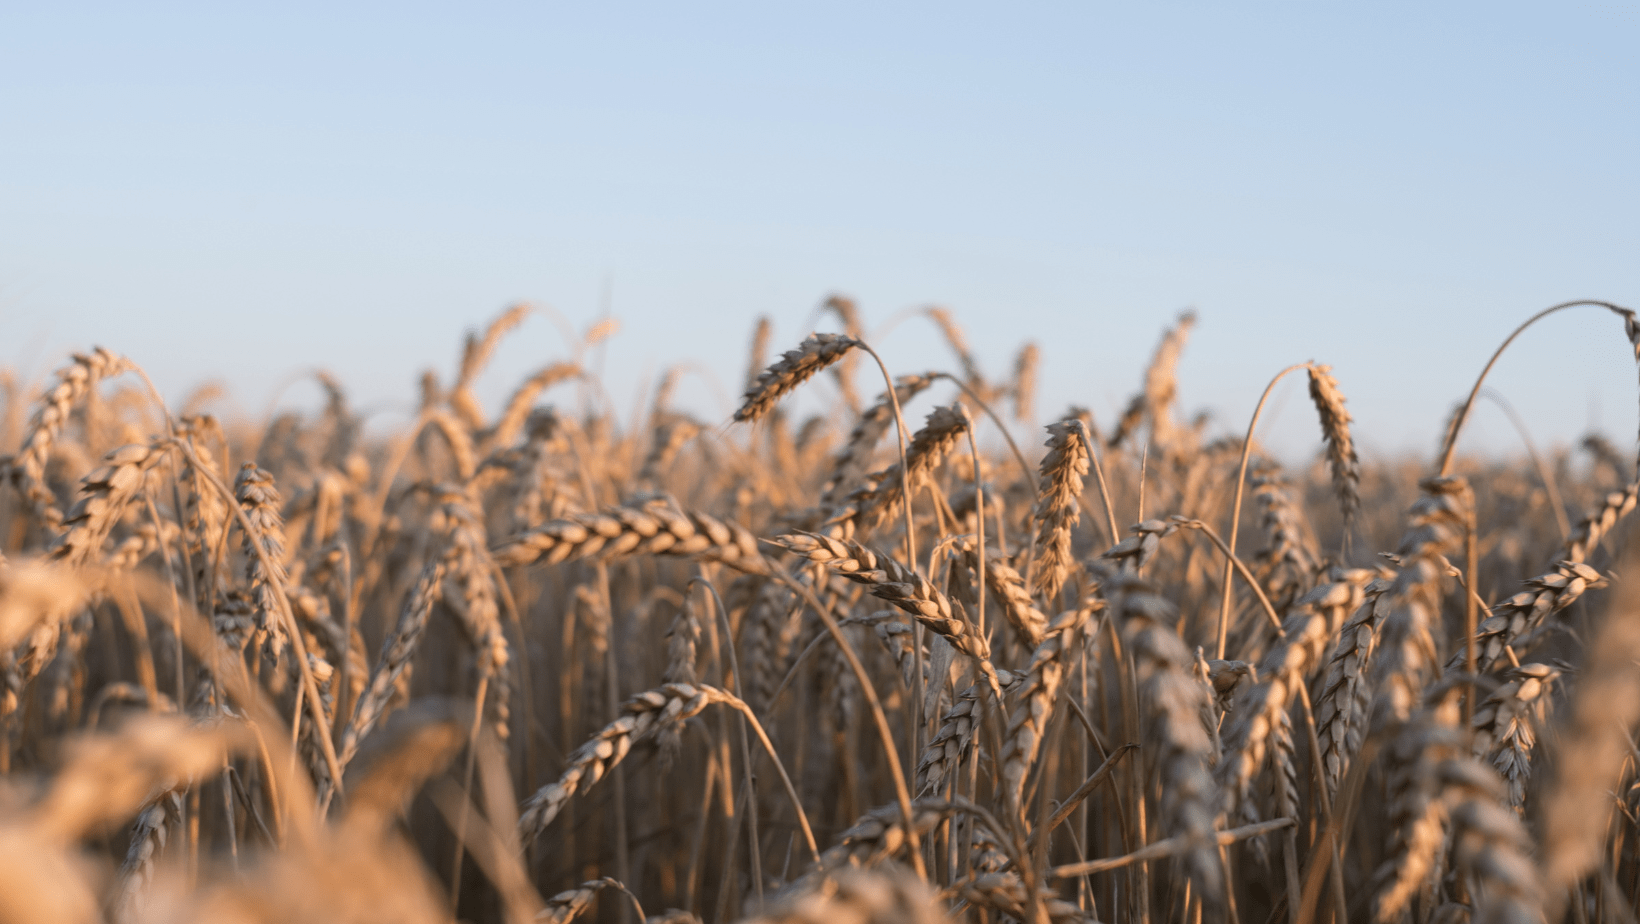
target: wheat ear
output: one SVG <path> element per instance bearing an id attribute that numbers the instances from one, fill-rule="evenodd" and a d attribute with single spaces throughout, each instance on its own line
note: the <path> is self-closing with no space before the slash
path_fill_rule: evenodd
<path id="1" fill-rule="evenodd" d="M 823 369 L 841 360 L 848 351 L 860 342 L 851 336 L 826 333 L 815 333 L 803 341 L 796 350 L 787 351 L 782 358 L 767 368 L 746 392 L 742 404 L 732 418 L 737 422 L 755 421 L 767 415 L 781 398 Z"/>

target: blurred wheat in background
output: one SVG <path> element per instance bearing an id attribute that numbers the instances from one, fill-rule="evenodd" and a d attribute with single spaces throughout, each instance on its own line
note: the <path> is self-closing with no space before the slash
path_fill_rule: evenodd
<path id="1" fill-rule="evenodd" d="M 101 349 L 75 357 L 37 390 L 7 379 L 0 617 L 0 922 L 345 921 L 939 921 L 1304 922 L 1632 922 L 1640 899 L 1640 788 L 1633 731 L 1640 714 L 1640 599 L 1625 576 L 1625 521 L 1640 495 L 1635 465 L 1606 435 L 1518 463 L 1457 453 L 1473 393 L 1456 408 L 1431 465 L 1358 459 L 1342 382 L 1316 361 L 1269 372 L 1306 378 L 1317 421 L 1311 461 L 1289 469 L 1248 435 L 1209 440 L 1204 419 L 1176 406 L 1192 314 L 1167 329 L 1134 398 L 1110 421 L 1073 406 L 1039 426 L 1036 345 L 1022 344 L 1009 379 L 986 374 L 949 311 L 928 312 L 956 362 L 912 375 L 867 347 L 854 303 L 833 297 L 824 316 L 841 322 L 775 358 L 767 321 L 754 332 L 744 400 L 730 422 L 696 419 L 671 404 L 671 373 L 630 420 L 600 409 L 584 352 L 546 363 L 491 414 L 473 391 L 497 345 L 528 313 L 520 306 L 469 336 L 453 376 L 426 375 L 411 425 L 376 435 L 328 375 L 324 407 L 257 422 L 212 418 L 202 395 L 167 405 L 132 359 Z M 1578 302 L 1593 350 L 1640 349 L 1632 311 Z M 788 397 L 825 373 L 839 404 L 800 419 Z"/>

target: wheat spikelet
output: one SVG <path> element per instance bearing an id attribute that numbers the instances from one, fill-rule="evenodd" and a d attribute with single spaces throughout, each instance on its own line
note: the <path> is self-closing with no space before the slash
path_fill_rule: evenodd
<path id="1" fill-rule="evenodd" d="M 1546 664 L 1528 663 L 1509 672 L 1510 680 L 1489 695 L 1472 717 L 1474 756 L 1487 759 L 1507 785 L 1508 802 L 1518 812 L 1523 809 L 1531 773 L 1531 756 L 1536 740 L 1535 723 L 1542 720 L 1545 695 L 1560 672 Z"/>
<path id="2" fill-rule="evenodd" d="M 1608 493 L 1603 500 L 1601 507 L 1588 515 L 1576 526 L 1560 558 L 1574 562 L 1584 562 L 1588 555 L 1613 528 L 1635 508 L 1640 499 L 1640 481 L 1635 481 L 1626 486 L 1622 491 Z"/>
<path id="3" fill-rule="evenodd" d="M 991 663 L 989 642 L 953 609 L 952 601 L 916 573 L 903 567 L 888 556 L 847 540 L 837 540 L 809 533 L 800 533 L 777 537 L 774 542 L 812 562 L 824 565 L 849 580 L 865 585 L 870 593 L 909 613 L 926 627 L 943 637 L 957 650 L 973 658 L 1000 702 L 1001 683 Z"/>
<path id="4" fill-rule="evenodd" d="M 471 431 L 477 431 L 485 425 L 483 412 L 471 390 L 471 383 L 488 363 L 500 341 L 523 321 L 531 309 L 526 303 L 511 305 L 492 321 L 481 337 L 469 331 L 465 342 L 457 379 L 448 397 L 449 404 Z"/>
<path id="5" fill-rule="evenodd" d="M 457 595 L 441 594 L 451 607 L 477 655 L 479 673 L 490 685 L 485 701 L 497 737 L 505 742 L 509 735 L 512 686 L 511 653 L 501 622 L 494 575 L 495 569 L 488 550 L 482 510 L 466 491 L 446 486 L 437 497 L 438 515 L 431 526 L 447 535 L 446 578 L 457 585 Z"/>
<path id="6" fill-rule="evenodd" d="M 560 362 L 545 367 L 532 375 L 521 384 L 508 399 L 501 416 L 485 441 L 488 446 L 498 447 L 511 445 L 531 414 L 534 402 L 541 393 L 556 384 L 581 374 L 581 368 L 576 363 Z"/>
<path id="7" fill-rule="evenodd" d="M 936 407 L 928 416 L 924 426 L 915 433 L 905 455 L 903 479 L 901 464 L 897 462 L 888 468 L 871 476 L 876 485 L 868 492 L 855 492 L 861 495 L 858 499 L 851 496 L 856 505 L 852 518 L 869 527 L 901 513 L 905 487 L 915 491 L 956 446 L 969 425 L 969 416 L 959 401 L 954 405 Z"/>
<path id="8" fill-rule="evenodd" d="M 754 917 L 746 919 L 743 924 L 919 924 L 949 924 L 949 920 L 929 886 L 908 871 L 889 864 L 872 869 L 844 869 L 782 897 L 773 907 Z"/>
<path id="9" fill-rule="evenodd" d="M 970 684 L 956 696 L 953 705 L 942 717 L 939 727 L 920 755 L 916 769 L 916 792 L 923 793 L 938 791 L 949 773 L 965 758 L 971 749 L 980 718 L 979 699 L 982 687 L 978 684 Z M 998 674 L 1005 695 L 1011 695 L 1017 691 L 1026 675 L 998 668 Z"/>
<path id="10" fill-rule="evenodd" d="M 1265 538 L 1264 546 L 1254 556 L 1254 571 L 1264 586 L 1267 595 L 1278 610 L 1286 610 L 1304 589 L 1318 569 L 1318 555 L 1300 509 L 1296 508 L 1288 496 L 1279 472 L 1273 468 L 1258 471 L 1251 480 Z"/>
<path id="11" fill-rule="evenodd" d="M 1176 368 L 1189 334 L 1195 322 L 1195 312 L 1185 311 L 1178 316 L 1174 326 L 1166 330 L 1146 370 L 1143 390 L 1132 399 L 1118 422 L 1108 444 L 1113 448 L 1118 448 L 1131 438 L 1146 420 L 1150 422 L 1152 444 L 1165 452 L 1177 435 L 1172 419 L 1172 406 L 1177 394 Z"/>
<path id="12" fill-rule="evenodd" d="M 985 388 L 984 378 L 966 339 L 966 335 L 950 310 L 939 306 L 931 306 L 924 309 L 924 314 L 933 322 L 957 357 L 967 384 L 978 393 L 984 393 Z"/>
<path id="13" fill-rule="evenodd" d="M 1468 879 L 1480 916 L 1488 920 L 1534 920 L 1541 897 L 1536 868 L 1529 858 L 1530 840 L 1516 815 L 1504 807 L 1505 787 L 1498 775 L 1465 753 L 1463 738 L 1439 714 L 1446 711 L 1418 713 L 1400 727 L 1389 747 L 1390 819 L 1396 830 L 1394 847 L 1377 873 L 1376 920 L 1384 924 L 1398 920 L 1430 873 L 1445 842 L 1446 828 L 1451 823 L 1459 869 Z"/>
<path id="14" fill-rule="evenodd" d="M 1149 758 L 1160 780 L 1162 794 L 1160 824 L 1166 835 L 1184 838 L 1190 845 L 1182 859 L 1205 904 L 1213 905 L 1222 893 L 1222 872 L 1219 861 L 1215 825 L 1217 792 L 1207 766 L 1213 755 L 1213 741 L 1201 718 L 1212 708 L 1207 689 L 1191 676 L 1192 656 L 1172 627 L 1173 609 L 1152 587 L 1128 572 L 1114 575 L 1105 592 L 1134 664 L 1135 676 L 1145 703 Z"/>
<path id="15" fill-rule="evenodd" d="M 795 605 L 791 593 L 772 581 L 756 586 L 755 596 L 747 606 L 743 622 L 742 638 L 745 651 L 741 664 L 747 678 L 743 689 L 760 715 L 766 713 L 771 706 L 774 692 L 783 675 L 790 650 L 800 625 L 801 609 Z"/>
<path id="16" fill-rule="evenodd" d="M 569 924 L 589 907 L 598 893 L 606 889 L 614 889 L 626 894 L 636 906 L 637 900 L 626 886 L 611 877 L 603 877 L 599 879 L 586 881 L 573 888 L 556 894 L 546 900 L 545 907 L 536 915 L 535 920 L 547 924 Z M 639 904 L 640 919 L 642 909 Z"/>
<path id="17" fill-rule="evenodd" d="M 1350 429 L 1352 419 L 1345 406 L 1345 399 L 1331 373 L 1331 366 L 1308 364 L 1309 391 L 1320 419 L 1334 491 L 1338 498 L 1344 519 L 1344 532 L 1348 532 L 1350 525 L 1359 509 L 1360 464 L 1354 447 Z"/>
<path id="18" fill-rule="evenodd" d="M 198 726 L 179 717 L 149 714 L 131 718 L 112 733 L 80 735 L 66 750 L 66 761 L 52 778 L 48 790 L 30 810 L 30 823 L 46 842 L 67 845 L 107 824 L 122 821 L 147 803 L 156 793 L 169 791 L 219 767 L 227 753 L 245 743 L 238 729 L 226 725 Z"/>
<path id="19" fill-rule="evenodd" d="M 662 679 L 663 684 L 678 684 L 693 685 L 699 682 L 696 672 L 697 648 L 701 630 L 687 599 L 676 615 L 666 636 L 668 660 Z M 658 733 L 662 768 L 671 769 L 681 749 L 681 730 L 676 723 L 670 723 Z"/>
<path id="20" fill-rule="evenodd" d="M 748 573 L 763 573 L 767 567 L 749 531 L 700 512 L 680 512 L 663 500 L 636 506 L 612 507 L 601 513 L 578 514 L 539 525 L 504 542 L 494 553 L 495 562 L 507 568 L 535 563 L 552 564 L 585 559 L 608 559 L 630 555 L 658 555 L 696 557 L 718 562 Z"/>
<path id="21" fill-rule="evenodd" d="M 1079 608 L 1063 613 L 1050 624 L 1042 641 L 1036 648 L 1022 682 L 1015 706 L 1009 718 L 1001 758 L 1001 774 L 1010 807 L 1017 811 L 1022 804 L 1026 777 L 1039 754 L 1069 657 L 1073 655 L 1093 614 L 1104 609 L 1104 599 L 1090 594 Z"/>
<path id="22" fill-rule="evenodd" d="M 180 792 L 172 791 L 164 794 L 142 811 L 133 827 L 128 848 L 119 872 L 119 881 L 113 905 L 119 920 L 131 921 L 144 910 L 146 894 L 152 885 L 157 864 L 169 841 L 181 824 L 183 816 L 183 804 Z"/>
<path id="23" fill-rule="evenodd" d="M 1437 649 L 1432 631 L 1439 626 L 1440 597 L 1439 581 L 1446 569 L 1445 555 L 1459 548 L 1474 505 L 1473 494 L 1464 478 L 1428 478 L 1419 484 L 1423 495 L 1410 511 L 1410 526 L 1397 552 L 1401 558 L 1401 569 L 1382 599 L 1386 610 L 1380 629 L 1380 638 L 1369 677 L 1371 688 L 1375 691 L 1371 719 L 1374 729 L 1406 718 L 1419 700 L 1436 666 Z"/>
<path id="24" fill-rule="evenodd" d="M 509 525 L 514 532 L 520 532 L 547 519 L 557 518 L 546 514 L 546 507 L 552 497 L 553 447 L 562 440 L 560 434 L 561 422 L 552 408 L 542 408 L 531 412 L 525 426 L 526 439 L 514 470 L 515 478 L 509 514 Z"/>
<path id="25" fill-rule="evenodd" d="M 1179 524 L 1174 520 L 1149 519 L 1129 527 L 1133 535 L 1127 537 L 1101 555 L 1101 559 L 1113 562 L 1126 571 L 1141 572 L 1159 550 L 1161 541 L 1178 530 Z"/>
<path id="26" fill-rule="evenodd" d="M 472 430 L 455 415 L 438 408 L 429 408 L 422 412 L 429 429 L 440 436 L 448 449 L 455 468 L 454 480 L 464 484 L 471 481 L 477 469 L 477 462 L 472 439 Z"/>
<path id="27" fill-rule="evenodd" d="M 1376 645 L 1377 631 L 1385 612 L 1380 600 L 1391 585 L 1391 580 L 1380 577 L 1366 585 L 1362 603 L 1340 628 L 1326 667 L 1315 703 L 1315 716 L 1318 738 L 1322 751 L 1322 769 L 1330 792 L 1336 792 L 1351 758 L 1359 748 L 1370 695 L 1366 674 Z"/>
<path id="28" fill-rule="evenodd" d="M 527 841 L 539 836 L 574 795 L 597 782 L 624 757 L 635 743 L 673 723 L 680 722 L 699 714 L 710 704 L 736 702 L 735 697 L 721 690 L 707 685 L 668 684 L 635 696 L 621 706 L 622 716 L 603 728 L 573 753 L 558 780 L 540 789 L 524 803 L 519 823 L 520 830 Z"/>
<path id="29" fill-rule="evenodd" d="M 360 741 L 376 724 L 392 697 L 396 681 L 406 671 L 420 644 L 434 605 L 438 598 L 440 585 L 453 564 L 454 552 L 448 552 L 426 563 L 405 601 L 397 621 L 382 648 L 379 662 L 364 693 L 356 702 L 352 718 L 344 732 L 338 756 L 344 767 L 357 751 Z"/>
<path id="30" fill-rule="evenodd" d="M 1016 420 L 1028 424 L 1032 422 L 1035 416 L 1035 400 L 1037 380 L 1040 361 L 1040 351 L 1035 342 L 1027 342 L 1020 350 L 1015 359 L 1012 393 Z"/>
<path id="31" fill-rule="evenodd" d="M 13 482 L 29 503 L 35 516 L 48 530 L 55 531 L 61 527 L 63 516 L 46 481 L 46 467 L 53 448 L 67 423 L 75 405 L 92 393 L 102 380 L 120 375 L 134 367 L 125 358 L 99 347 L 89 355 L 73 354 L 71 363 L 56 372 L 57 384 L 42 397 L 29 423 L 28 434 L 10 466 L 10 474 Z"/>
<path id="32" fill-rule="evenodd" d="M 1425 718 L 1404 723 L 1390 744 L 1387 756 L 1389 800 L 1387 806 L 1389 820 L 1394 832 L 1394 846 L 1377 874 L 1375 919 L 1382 924 L 1397 920 L 1431 869 L 1443 839 L 1447 807 L 1440 798 L 1440 780 L 1437 770 L 1442 758 L 1458 752 L 1462 742 L 1451 730 Z"/>
<path id="33" fill-rule="evenodd" d="M 822 493 L 820 504 L 822 509 L 829 510 L 842 501 L 848 491 L 856 486 L 867 470 L 873 449 L 894 424 L 894 402 L 904 405 L 935 382 L 934 373 L 896 377 L 893 398 L 886 392 L 860 414 L 854 427 L 833 462 L 832 472 Z"/>
<path id="34" fill-rule="evenodd" d="M 656 425 L 650 451 L 646 456 L 638 475 L 638 484 L 656 492 L 664 491 L 666 473 L 683 447 L 701 431 L 700 425 L 689 419 L 679 416 L 672 416 Z"/>
<path id="35" fill-rule="evenodd" d="M 183 480 L 185 510 L 183 527 L 187 542 L 186 549 L 193 566 L 196 608 L 209 612 L 222 580 L 222 565 L 217 553 L 222 546 L 228 527 L 229 511 L 221 495 L 207 483 L 205 474 L 194 470 L 190 461 Z M 215 458 L 207 444 L 207 437 L 214 436 L 222 443 L 220 426 L 209 416 L 191 416 L 182 418 L 177 427 L 177 439 L 186 441 L 202 464 L 220 477 Z"/>
<path id="36" fill-rule="evenodd" d="M 1555 718 L 1558 732 L 1554 777 L 1540 801 L 1540 857 L 1545 883 L 1552 892 L 1562 891 L 1579 882 L 1602 863 L 1605 826 L 1590 820 L 1606 818 L 1611 806 L 1611 790 L 1617 786 L 1633 753 L 1630 732 L 1640 720 L 1640 582 L 1619 582 L 1602 622 L 1588 645 L 1573 699 L 1564 717 Z M 1632 556 L 1624 562 L 1625 570 L 1633 565 Z M 1548 920 L 1559 920 L 1559 914 L 1549 913 Z"/>
<path id="37" fill-rule="evenodd" d="M 888 610 L 871 616 L 875 633 L 894 658 L 909 689 L 917 689 L 919 684 L 926 683 L 925 678 L 919 678 L 916 672 L 916 654 L 914 650 L 914 633 L 912 627 L 903 622 L 890 619 L 893 614 Z M 926 668 L 929 658 L 925 648 L 923 662 Z"/>
<path id="38" fill-rule="evenodd" d="M 235 496 L 251 527 L 241 538 L 246 560 L 245 575 L 257 612 L 257 633 L 267 655 L 277 661 L 288 643 L 279 615 L 277 595 L 289 582 L 284 566 L 286 537 L 280 509 L 281 499 L 271 475 L 252 462 L 245 462 L 237 476 L 234 485 Z"/>
<path id="39" fill-rule="evenodd" d="M 735 422 L 755 421 L 767 415 L 781 398 L 818 372 L 842 359 L 851 348 L 859 345 L 859 341 L 851 336 L 825 333 L 814 333 L 802 342 L 796 350 L 787 351 L 782 358 L 767 368 L 745 393 L 743 403 L 733 416 Z"/>
<path id="40" fill-rule="evenodd" d="M 1048 619 L 1035 605 L 1027 588 L 1023 576 L 999 556 L 990 556 L 985 569 L 986 585 L 1001 607 L 1003 614 L 1025 645 L 1033 649 L 1040 644 L 1047 629 Z M 977 561 L 977 552 L 970 550 L 968 554 Z"/>
<path id="41" fill-rule="evenodd" d="M 104 457 L 103 464 L 82 479 L 80 499 L 62 522 L 65 532 L 54 542 L 50 554 L 53 559 L 75 566 L 83 566 L 94 562 L 110 532 L 123 516 L 128 506 L 141 493 L 147 474 L 166 457 L 168 451 L 165 445 L 131 444 L 112 451 Z"/>
<path id="42" fill-rule="evenodd" d="M 1040 488 L 1034 511 L 1036 560 L 1032 577 L 1032 589 L 1050 601 L 1056 598 L 1073 565 L 1072 531 L 1080 520 L 1079 499 L 1083 489 L 1083 480 L 1090 470 L 1090 448 L 1086 445 L 1078 418 L 1073 414 L 1049 426 L 1048 450 L 1040 465 Z"/>
<path id="43" fill-rule="evenodd" d="M 1581 597 L 1586 590 L 1604 587 L 1608 583 L 1600 573 L 1588 565 L 1564 560 L 1552 570 L 1523 582 L 1527 588 L 1491 608 L 1492 615 L 1481 622 L 1476 632 L 1477 666 L 1483 672 L 1495 671 L 1504 663 L 1512 646 L 1526 642 L 1544 625 L 1549 616 L 1564 610 Z M 1466 669 L 1466 654 L 1461 648 L 1447 661 L 1446 670 L 1449 675 Z"/>
<path id="44" fill-rule="evenodd" d="M 845 335 L 858 340 L 864 339 L 864 327 L 854 299 L 834 292 L 822 304 L 822 313 L 828 311 L 836 315 L 843 325 Z M 844 406 L 851 412 L 858 412 L 860 403 L 853 381 L 854 357 L 846 354 L 832 370 L 837 383 Z"/>
<path id="45" fill-rule="evenodd" d="M 1374 578 L 1375 572 L 1359 569 L 1334 573 L 1335 580 L 1319 586 L 1301 598 L 1284 623 L 1285 635 L 1258 664 L 1258 682 L 1245 687 L 1236 698 L 1223 734 L 1224 757 L 1216 767 L 1227 814 L 1236 812 L 1251 790 L 1253 780 L 1262 765 L 1270 737 L 1285 720 L 1295 693 L 1317 666 L 1343 614 L 1357 610 L 1365 598 L 1365 585 Z"/>

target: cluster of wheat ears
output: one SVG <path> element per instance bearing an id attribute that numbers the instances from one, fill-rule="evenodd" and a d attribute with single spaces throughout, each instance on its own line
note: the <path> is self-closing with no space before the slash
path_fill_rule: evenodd
<path id="1" fill-rule="evenodd" d="M 1517 465 L 1454 454 L 1486 374 L 1454 412 L 1433 465 L 1358 462 L 1343 392 L 1327 366 L 1305 361 L 1277 374 L 1306 378 L 1319 423 L 1314 464 L 1287 472 L 1247 435 L 1216 438 L 1177 412 L 1175 373 L 1194 317 L 1167 330 L 1136 396 L 1114 421 L 1073 407 L 1032 438 L 1037 349 L 1027 344 L 1007 380 L 984 376 L 949 312 L 925 312 L 957 356 L 956 371 L 890 376 L 846 299 L 832 298 L 821 316 L 839 322 L 766 365 L 770 324 L 755 332 L 746 394 L 732 422 L 700 422 L 672 406 L 670 372 L 632 421 L 616 418 L 576 355 L 531 375 L 493 417 L 474 396 L 475 378 L 528 309 L 514 308 L 468 339 L 453 379 L 427 374 L 412 424 L 375 437 L 329 376 L 322 411 L 220 424 L 199 394 L 172 412 L 133 362 L 105 349 L 77 356 L 35 395 L 7 382 L 0 620 L 0 923 L 117 921 L 759 921 L 1292 922 L 1634 921 L 1640 894 L 1640 591 L 1622 589 L 1622 524 L 1640 496 L 1634 465 L 1600 437 Z M 837 407 L 798 423 L 781 399 L 824 371 Z M 1580 301 L 1613 314 L 1639 357 L 1640 324 L 1626 308 Z"/>

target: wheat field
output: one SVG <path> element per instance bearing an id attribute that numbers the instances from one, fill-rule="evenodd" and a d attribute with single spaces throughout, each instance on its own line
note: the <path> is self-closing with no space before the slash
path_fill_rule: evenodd
<path id="1" fill-rule="evenodd" d="M 321 373 L 324 406 L 255 421 L 211 417 L 209 394 L 161 397 L 135 360 L 98 347 L 33 386 L 6 377 L 0 502 L 0 923 L 382 921 L 1154 922 L 1158 924 L 1633 922 L 1640 902 L 1640 593 L 1624 588 L 1626 520 L 1640 493 L 1625 434 L 1507 461 L 1457 452 L 1473 394 L 1462 396 L 1428 460 L 1361 463 L 1341 382 L 1316 361 L 1269 373 L 1306 380 L 1316 419 L 1310 463 L 1288 470 L 1250 436 L 1211 437 L 1175 394 L 1193 315 L 1168 326 L 1130 403 L 1113 419 L 1035 408 L 1038 348 L 1023 343 L 1009 375 L 985 375 L 949 311 L 926 312 L 954 358 L 949 370 L 907 371 L 868 347 L 854 303 L 833 296 L 823 316 L 833 332 L 773 345 L 767 320 L 752 333 L 744 399 L 731 421 L 696 419 L 673 405 L 668 373 L 630 421 L 574 397 L 600 384 L 582 362 L 607 325 L 486 410 L 474 389 L 496 347 L 530 312 L 519 305 L 468 336 L 453 373 L 427 373 L 409 426 L 370 435 L 342 387 Z M 1640 348 L 1634 312 L 1585 301 L 1549 308 L 1582 312 L 1592 349 Z M 835 406 L 800 420 L 787 397 L 823 374 Z"/>

